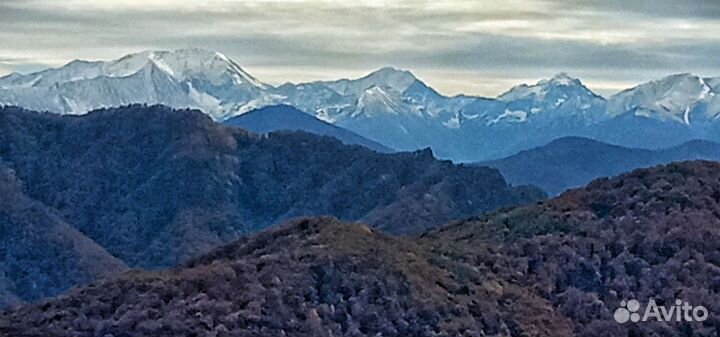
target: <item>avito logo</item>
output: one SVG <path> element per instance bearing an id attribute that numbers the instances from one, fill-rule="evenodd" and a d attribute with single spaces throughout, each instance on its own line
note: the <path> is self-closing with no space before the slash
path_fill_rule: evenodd
<path id="1" fill-rule="evenodd" d="M 629 321 L 634 322 L 645 322 L 649 320 L 654 320 L 664 322 L 670 322 L 693 321 L 702 322 L 708 318 L 708 310 L 703 306 L 693 306 L 688 303 L 678 299 L 673 302 L 676 304 L 668 307 L 662 306 L 658 306 L 654 299 L 650 299 L 645 307 L 642 315 L 640 314 L 641 310 L 641 303 L 634 299 L 621 301 L 620 306 L 614 313 L 614 319 L 619 323 L 625 323 Z"/>

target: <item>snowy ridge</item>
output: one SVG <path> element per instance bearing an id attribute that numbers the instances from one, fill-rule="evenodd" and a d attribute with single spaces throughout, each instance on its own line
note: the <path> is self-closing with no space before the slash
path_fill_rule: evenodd
<path id="1" fill-rule="evenodd" d="M 713 87 L 712 80 L 707 80 L 695 75 L 686 73 L 672 75 L 661 79 L 649 82 L 621 92 L 609 98 L 609 113 L 613 115 L 619 115 L 635 109 L 637 114 L 647 117 L 663 120 L 670 120 L 690 125 L 693 120 L 701 121 L 716 118 L 720 112 L 720 98 Z"/>
<path id="2" fill-rule="evenodd" d="M 469 96 L 443 96 L 406 70 L 385 67 L 360 78 L 271 86 L 250 75 L 235 62 L 221 53 L 199 49 L 183 49 L 172 51 L 145 51 L 110 61 L 73 61 L 62 67 L 24 75 L 16 73 L 0 78 L 0 104 L 21 106 L 29 109 L 67 114 L 82 114 L 94 109 L 138 103 L 167 105 L 172 107 L 200 109 L 216 120 L 223 121 L 256 109 L 279 104 L 288 104 L 323 121 L 345 128 L 369 139 L 398 150 L 413 150 L 432 147 L 436 156 L 463 161 L 482 160 L 505 155 L 544 144 L 558 137 L 584 136 L 628 146 L 671 146 L 683 140 L 720 138 L 720 78 L 704 78 L 691 74 L 678 74 L 639 85 L 606 99 L 592 92 L 578 79 L 564 73 L 534 83 L 515 86 L 495 99 Z"/>
<path id="3" fill-rule="evenodd" d="M 70 114 L 81 114 L 93 109 L 121 104 L 139 103 L 166 104 L 176 107 L 200 108 L 218 120 L 271 103 L 274 96 L 265 94 L 271 87 L 256 79 L 223 54 L 199 49 L 182 49 L 174 51 L 149 51 L 128 55 L 116 60 L 104 62 L 75 60 L 60 68 L 46 70 L 26 75 L 15 74 L 0 78 L 0 96 L 11 103 L 31 108 Z M 104 86 L 106 90 L 76 91 L 89 83 Z M 42 97 L 42 102 L 30 103 L 25 100 L 32 96 Z M 224 103 L 229 97 L 236 101 L 229 104 Z M 133 95 L 141 87 L 145 93 Z M 98 96 L 88 95 L 94 91 L 99 91 Z"/>
<path id="4" fill-rule="evenodd" d="M 69 82 L 94 79 L 100 77 L 123 78 L 137 73 L 152 64 L 178 81 L 185 81 L 196 78 L 202 78 L 217 85 L 223 84 L 225 80 L 232 79 L 236 85 L 245 84 L 265 89 L 269 87 L 251 76 L 236 64 L 221 53 L 207 51 L 199 49 L 184 49 L 171 52 L 163 51 L 149 51 L 128 55 L 116 60 L 107 62 L 75 60 L 60 68 L 46 70 L 24 76 L 15 74 L 5 78 L 0 79 L 0 86 L 6 89 L 18 86 L 30 87 L 35 86 L 50 86 Z"/>
<path id="5" fill-rule="evenodd" d="M 713 90 L 716 94 L 720 94 L 720 77 L 716 77 L 718 78 L 705 78 L 704 80 Z"/>
<path id="6" fill-rule="evenodd" d="M 408 71 L 389 67 L 384 67 L 362 78 L 354 80 L 342 80 L 331 82 L 319 82 L 343 95 L 360 95 L 362 92 L 371 87 L 379 87 L 385 90 L 393 91 L 401 94 L 417 80 L 413 74 Z"/>
<path id="7" fill-rule="evenodd" d="M 606 118 L 605 107 L 605 100 L 588 89 L 579 79 L 571 77 L 565 73 L 560 73 L 551 78 L 542 80 L 533 85 L 522 84 L 499 96 L 498 100 L 505 102 L 507 106 L 505 111 L 490 122 L 491 124 L 506 121 L 516 123 L 530 120 L 559 119 L 581 119 L 588 123 L 593 123 Z"/>
<path id="8" fill-rule="evenodd" d="M 580 87 L 590 95 L 594 95 L 591 91 L 584 86 L 579 79 L 571 77 L 566 73 L 561 72 L 549 79 L 543 79 L 533 85 L 522 84 L 512 88 L 498 97 L 499 100 L 507 101 L 511 101 L 523 99 L 534 99 L 543 100 L 545 96 L 549 91 L 558 89 L 556 88 L 575 86 Z"/>

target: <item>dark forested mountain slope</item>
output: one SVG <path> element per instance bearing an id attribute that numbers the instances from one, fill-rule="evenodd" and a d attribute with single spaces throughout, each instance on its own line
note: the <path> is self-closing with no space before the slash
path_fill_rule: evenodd
<path id="1" fill-rule="evenodd" d="M 276 105 L 253 110 L 242 115 L 224 121 L 223 124 L 240 127 L 253 132 L 263 134 L 278 131 L 304 131 L 309 133 L 328 136 L 336 138 L 345 144 L 352 145 L 361 145 L 373 150 L 380 152 L 394 152 L 389 148 L 376 142 L 370 140 L 350 131 L 321 120 L 314 116 L 287 105 Z"/>
<path id="2" fill-rule="evenodd" d="M 522 332 L 532 332 L 532 336 L 564 336 L 572 331 L 570 321 L 553 313 L 549 302 L 513 285 L 498 289 L 499 283 L 490 276 L 470 282 L 437 265 L 422 247 L 412 242 L 379 234 L 366 226 L 343 224 L 331 218 L 299 220 L 229 245 L 190 262 L 185 267 L 163 272 L 138 272 L 72 292 L 67 296 L 39 305 L 30 306 L 0 317 L 6 332 L 18 336 L 148 336 L 158 337 L 191 336 L 292 336 L 300 337 L 347 336 L 479 336 L 482 332 L 501 335 L 518 335 Z M 534 310 L 548 313 L 542 327 L 530 314 Z"/>
<path id="3" fill-rule="evenodd" d="M 193 255 L 288 218 L 305 215 L 333 215 L 345 220 L 365 220 L 388 231 L 400 233 L 417 232 L 453 219 L 511 205 L 529 202 L 544 196 L 535 188 L 510 188 L 496 169 L 460 166 L 434 159 L 430 151 L 394 154 L 380 154 L 360 146 L 347 146 L 332 138 L 297 132 L 282 132 L 261 136 L 240 129 L 219 125 L 200 112 L 160 107 L 131 106 L 123 108 L 96 111 L 84 116 L 61 116 L 35 113 L 6 107 L 0 113 L 0 154 L 24 183 L 27 194 L 57 211 L 62 218 L 131 266 L 153 267 L 173 265 Z M 409 213 L 397 213 L 393 210 L 413 210 Z"/>
<path id="4" fill-rule="evenodd" d="M 640 170 L 614 178 L 596 180 L 584 188 L 569 191 L 554 199 L 534 205 L 460 222 L 425 235 L 425 239 L 435 253 L 447 257 L 467 268 L 479 267 L 480 274 L 489 271 L 518 286 L 531 288 L 554 305 L 556 313 L 569 318 L 575 323 L 575 335 L 583 336 L 714 336 L 720 323 L 720 289 L 717 282 L 720 278 L 720 196 L 720 163 L 704 161 L 678 163 Z M 613 321 L 612 314 L 622 300 L 635 299 L 646 304 L 651 297 L 661 305 L 671 305 L 677 298 L 694 306 L 705 305 L 711 316 L 704 322 L 649 322 L 621 325 Z"/>
<path id="5" fill-rule="evenodd" d="M 720 248 L 720 163 L 697 161 L 639 170 L 611 179 L 602 179 L 548 201 L 457 222 L 417 237 L 388 237 L 362 225 L 348 225 L 329 218 L 300 219 L 218 249 L 186 263 L 183 267 L 163 272 L 137 272 L 77 290 L 45 304 L 31 305 L 0 316 L 2 331 L 19 336 L 89 336 L 102 335 L 155 336 L 447 336 L 714 336 L 720 320 L 718 252 Z M 704 322 L 617 324 L 612 315 L 622 299 L 634 298 L 644 303 L 652 297 L 662 305 L 678 299 L 706 307 L 711 316 Z"/>
<path id="6" fill-rule="evenodd" d="M 66 223 L 51 210 L 21 192 L 21 182 L 17 180 L 13 171 L 3 166 L 0 160 L 0 308 L 49 296 L 57 295 L 75 285 L 82 284 L 123 271 L 126 267 L 121 261 L 110 255 L 107 251 Z"/>
<path id="7" fill-rule="evenodd" d="M 720 160 L 720 144 L 702 140 L 691 141 L 675 147 L 662 150 L 652 150 L 628 148 L 579 137 L 568 137 L 558 139 L 544 146 L 522 152 L 499 160 L 479 163 L 479 165 L 497 168 L 510 183 L 517 184 L 534 184 L 554 196 L 570 188 L 582 186 L 597 178 L 613 176 L 639 168 L 678 161 L 695 159 Z"/>
<path id="8" fill-rule="evenodd" d="M 82 117 L 58 117 L 48 114 L 40 114 L 9 108 L 0 113 L 0 153 L 24 182 L 27 193 L 37 200 L 57 210 L 61 217 L 130 265 L 149 266 L 174 263 L 198 250 L 208 249 L 235 238 L 244 226 L 230 199 L 229 183 L 234 183 L 233 168 L 236 163 L 233 154 L 238 144 L 233 132 L 217 127 L 204 116 L 186 111 L 176 112 L 163 108 L 146 108 L 137 106 L 131 108 L 101 111 Z"/>

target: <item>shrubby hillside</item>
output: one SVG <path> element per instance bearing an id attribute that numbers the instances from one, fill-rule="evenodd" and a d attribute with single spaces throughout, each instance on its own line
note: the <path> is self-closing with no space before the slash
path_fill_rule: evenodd
<path id="1" fill-rule="evenodd" d="M 72 292 L 67 296 L 42 304 L 25 307 L 0 319 L 7 328 L 3 331 L 19 337 L 26 336 L 246 336 L 480 336 L 481 332 L 507 335 L 527 331 L 536 336 L 554 336 L 571 333 L 571 321 L 552 313 L 552 306 L 545 300 L 514 286 L 502 287 L 497 281 L 489 280 L 480 284 L 469 283 L 437 265 L 420 245 L 381 234 L 365 226 L 345 224 L 329 218 L 298 220 L 222 248 L 190 262 L 185 267 L 162 272 L 138 272 Z M 552 319 L 540 328 L 532 315 L 534 311 L 547 312 Z"/>
<path id="2" fill-rule="evenodd" d="M 0 316 L 1 331 L 18 336 L 171 336 L 182 335 L 209 336 L 623 336 L 715 336 L 720 320 L 718 295 L 720 236 L 720 163 L 696 161 L 638 170 L 612 179 L 602 179 L 551 200 L 460 221 L 413 237 L 389 237 L 363 225 L 345 224 L 331 218 L 300 219 L 244 239 L 187 262 L 183 267 L 161 272 L 133 272 L 77 290 L 46 303 L 27 306 Z M 632 298 L 645 302 L 654 297 L 662 306 L 678 299 L 706 307 L 711 315 L 705 322 L 653 322 L 618 324 L 611 317 L 621 300 Z"/>
<path id="3" fill-rule="evenodd" d="M 462 221 L 425 235 L 423 240 L 433 247 L 433 252 L 480 274 L 490 272 L 515 285 L 533 289 L 535 293 L 551 302 L 555 312 L 572 319 L 576 336 L 714 336 L 720 323 L 718 253 L 720 246 L 720 162 L 694 161 L 642 169 L 610 179 L 596 180 L 584 188 L 569 191 L 554 199 L 534 205 L 497 213 L 486 217 Z M 703 323 L 674 322 L 670 323 L 647 322 L 640 324 L 618 325 L 611 316 L 621 300 L 633 298 L 645 303 L 654 297 L 660 305 L 670 305 L 677 299 L 706 307 L 711 316 Z"/>

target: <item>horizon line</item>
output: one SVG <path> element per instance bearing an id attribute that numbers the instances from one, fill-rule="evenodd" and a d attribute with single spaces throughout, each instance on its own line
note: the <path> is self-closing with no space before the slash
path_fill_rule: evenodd
<path id="1" fill-rule="evenodd" d="M 469 96 L 473 97 L 497 99 L 504 94 L 519 86 L 534 86 L 545 80 L 550 80 L 559 76 L 566 76 L 570 78 L 579 80 L 581 84 L 595 94 L 605 99 L 644 84 L 680 75 L 694 76 L 704 80 L 712 79 L 720 77 L 706 76 L 689 71 L 674 72 L 664 76 L 638 82 L 634 84 L 622 84 L 616 83 L 609 87 L 607 81 L 604 89 L 597 89 L 592 80 L 587 82 L 580 76 L 569 75 L 571 71 L 563 70 L 547 72 L 554 74 L 550 76 L 533 77 L 518 81 L 495 94 L 471 93 L 463 91 L 448 92 L 431 85 L 432 81 L 424 81 L 425 76 L 417 76 L 417 71 L 410 68 L 391 64 L 381 66 L 369 67 L 359 70 L 343 69 L 356 73 L 352 75 L 340 75 L 332 77 L 324 76 L 317 76 L 313 79 L 295 80 L 265 80 L 264 76 L 256 76 L 255 73 L 266 73 L 268 68 L 289 69 L 303 69 L 312 68 L 317 70 L 328 69 L 333 70 L 333 67 L 280 66 L 247 66 L 236 62 L 234 58 L 220 51 L 198 47 L 184 47 L 173 49 L 147 49 L 129 53 L 115 58 L 75 58 L 68 61 L 61 61 L 37 64 L 36 69 L 24 72 L 15 70 L 3 73 L 0 67 L 0 79 L 14 75 L 27 76 L 46 71 L 61 69 L 75 62 L 104 63 L 119 61 L 129 56 L 140 55 L 147 53 L 174 53 L 186 51 L 201 51 L 216 54 L 236 64 L 243 70 L 261 82 L 276 88 L 287 84 L 296 85 L 347 80 L 351 81 L 366 78 L 385 69 L 390 69 L 400 72 L 407 72 L 416 79 L 425 84 L 445 97 Z M 457 72 L 461 71 L 438 68 L 434 70 L 426 69 L 430 72 L 434 71 Z M 263 69 L 266 71 L 247 71 L 251 69 Z M 472 73 L 471 69 L 462 73 Z M 613 88 L 610 95 L 608 88 Z M 474 72 L 483 72 L 479 69 Z"/>

